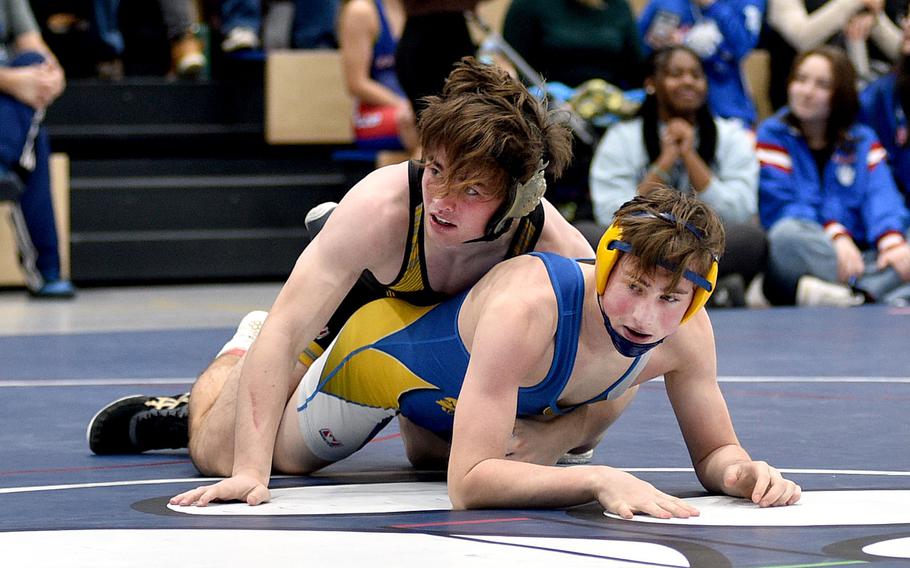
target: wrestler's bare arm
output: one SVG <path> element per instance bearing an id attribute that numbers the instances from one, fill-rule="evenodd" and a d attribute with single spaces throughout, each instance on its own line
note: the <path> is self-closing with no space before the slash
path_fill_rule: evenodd
<path id="1" fill-rule="evenodd" d="M 290 277 L 280 292 L 258 337 L 247 354 L 242 370 L 238 390 L 235 427 L 235 456 L 232 478 L 183 496 L 183 500 L 203 505 L 214 499 L 240 499 L 255 504 L 269 499 L 267 488 L 277 430 L 290 390 L 293 369 L 297 356 L 319 332 L 364 269 L 380 273 L 398 267 L 405 243 L 408 223 L 407 196 L 407 164 L 399 164 L 373 172 L 354 187 L 343 199 L 319 234 L 300 255 Z"/>
<path id="2" fill-rule="evenodd" d="M 552 204 L 545 199 L 541 200 L 544 207 L 545 219 L 544 227 L 540 238 L 535 247 L 536 251 L 553 252 L 571 258 L 594 258 L 594 251 L 586 238 L 572 225 L 566 220 Z"/>
<path id="3" fill-rule="evenodd" d="M 531 256 L 503 263 L 489 274 L 472 293 L 487 293 L 488 297 L 469 298 L 478 301 L 476 322 L 466 330 L 460 325 L 462 337 L 471 350 L 471 358 L 457 405 L 448 475 L 449 495 L 454 507 L 461 508 L 517 507 L 559 507 L 584 503 L 596 499 L 608 510 L 627 517 L 638 511 L 662 517 L 691 515 L 698 513 L 685 503 L 622 471 L 603 466 L 554 467 L 503 459 L 515 421 L 518 387 L 534 385 L 549 367 L 556 324 L 556 301 L 542 265 L 536 270 L 515 271 L 513 280 L 503 266 L 535 261 Z"/>
<path id="4" fill-rule="evenodd" d="M 450 498 L 455 506 L 461 508 L 496 506 L 499 500 L 504 503 L 525 499 L 529 505 L 535 500 L 542 501 L 544 493 L 517 486 L 521 478 L 530 474 L 543 482 L 542 473 L 550 468 L 504 459 L 515 422 L 518 389 L 539 366 L 551 343 L 556 326 L 555 296 L 543 294 L 549 286 L 543 264 L 530 256 L 508 261 L 496 267 L 474 288 L 462 308 L 459 327 L 463 341 L 472 354 L 457 405 L 448 474 Z M 540 265 L 536 270 L 520 272 L 509 269 L 519 265 L 529 268 L 535 262 Z M 524 287 L 517 286 L 519 278 L 524 280 Z"/>
<path id="5" fill-rule="evenodd" d="M 566 452 L 577 448 L 597 439 L 602 432 L 592 432 L 588 435 L 583 435 L 591 424 L 596 429 L 601 429 L 599 425 L 611 423 L 614 418 L 613 405 L 606 404 L 580 409 L 572 413 L 549 421 L 545 424 L 522 420 L 517 423 L 510 454 L 512 459 L 537 463 L 553 463 Z M 542 199 L 545 216 L 544 229 L 535 247 L 537 251 L 552 252 L 571 258 L 594 259 L 594 252 L 589 242 L 573 225 L 569 223 L 549 201 Z"/>
<path id="6" fill-rule="evenodd" d="M 776 469 L 764 462 L 753 460 L 737 439 L 726 403 L 717 382 L 713 331 L 707 313 L 703 310 L 674 334 L 666 343 L 664 356 L 673 357 L 672 370 L 665 374 L 666 388 L 698 477 L 706 489 L 749 499 L 762 506 L 785 505 L 794 503 L 800 498 L 800 487 L 791 481 L 784 479 Z"/>

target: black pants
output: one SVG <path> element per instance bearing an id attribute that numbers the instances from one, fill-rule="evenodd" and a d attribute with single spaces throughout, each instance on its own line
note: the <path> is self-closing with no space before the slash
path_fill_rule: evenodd
<path id="1" fill-rule="evenodd" d="M 453 66 L 463 57 L 475 54 L 476 48 L 471 39 L 465 18 L 462 12 L 444 12 L 440 13 L 408 17 L 397 47 L 396 56 L 396 70 L 399 81 L 414 109 L 415 113 L 419 113 L 425 105 L 420 101 L 422 97 L 439 94 Z"/>

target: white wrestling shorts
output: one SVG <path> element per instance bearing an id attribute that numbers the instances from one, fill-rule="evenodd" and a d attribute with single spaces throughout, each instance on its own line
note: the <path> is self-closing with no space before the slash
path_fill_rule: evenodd
<path id="1" fill-rule="evenodd" d="M 316 456 L 324 460 L 334 462 L 347 457 L 362 447 L 385 427 L 400 411 L 396 408 L 381 408 L 363 405 L 320 391 L 320 382 L 327 359 L 335 345 L 334 340 L 329 348 L 311 365 L 301 381 L 297 406 L 299 428 L 308 449 Z"/>

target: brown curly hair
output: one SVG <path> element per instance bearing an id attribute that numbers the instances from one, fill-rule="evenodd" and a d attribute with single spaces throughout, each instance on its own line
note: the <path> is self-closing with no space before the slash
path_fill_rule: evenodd
<path id="1" fill-rule="evenodd" d="M 630 244 L 638 262 L 639 272 L 647 275 L 666 263 L 674 266 L 671 286 L 676 286 L 687 268 L 701 275 L 706 275 L 713 262 L 719 259 L 725 246 L 725 235 L 723 223 L 712 208 L 694 197 L 669 188 L 661 188 L 651 191 L 645 196 L 640 195 L 622 205 L 616 212 L 613 222 L 619 224 L 622 230 L 622 240 Z"/>
<path id="2" fill-rule="evenodd" d="M 449 164 L 442 175 L 441 186 L 446 188 L 445 193 L 450 194 L 484 181 L 495 196 L 507 196 L 516 182 L 524 182 L 537 172 L 540 160 L 548 163 L 547 172 L 552 178 L 559 177 L 572 158 L 572 133 L 556 120 L 556 115 L 551 112 L 520 83 L 500 67 L 481 63 L 472 57 L 464 57 L 454 68 L 447 80 L 441 95 L 425 97 L 426 108 L 420 114 L 418 125 L 424 163 L 432 160 L 438 152 L 444 152 Z"/>

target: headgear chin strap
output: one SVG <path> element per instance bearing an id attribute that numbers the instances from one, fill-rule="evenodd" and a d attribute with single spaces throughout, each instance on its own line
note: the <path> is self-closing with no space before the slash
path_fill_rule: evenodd
<path id="1" fill-rule="evenodd" d="M 665 338 L 651 343 L 640 343 L 634 342 L 626 338 L 617 332 L 612 325 L 602 306 L 602 296 L 598 294 L 598 305 L 602 314 L 605 326 L 611 338 L 613 344 L 619 353 L 626 357 L 633 358 L 639 357 L 663 342 Z"/>
<path id="2" fill-rule="evenodd" d="M 607 230 L 601 239 L 596 252 L 595 269 L 595 276 L 596 288 L 598 296 L 603 295 L 611 272 L 618 261 L 621 252 L 635 254 L 630 244 L 622 241 L 622 229 L 618 222 L 614 222 Z M 681 320 L 681 324 L 685 323 L 695 315 L 706 303 L 710 297 L 716 284 L 718 269 L 718 263 L 715 255 L 707 275 L 702 276 L 689 270 L 683 271 L 683 276 L 696 285 L 692 300 L 689 307 Z M 671 213 L 662 213 L 656 214 L 645 212 L 634 214 L 634 216 L 657 218 L 676 226 L 677 220 Z M 687 222 L 684 227 L 701 240 L 704 236 L 702 231 Z M 671 271 L 676 268 L 668 263 L 661 263 L 663 267 Z"/>
<path id="3" fill-rule="evenodd" d="M 484 235 L 478 238 L 466 241 L 465 244 L 479 242 L 486 242 L 494 240 L 500 237 L 511 227 L 512 221 L 529 215 L 539 204 L 546 190 L 545 172 L 548 162 L 539 159 L 536 171 L 525 183 L 517 182 L 507 199 L 488 222 Z"/>

